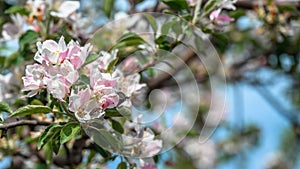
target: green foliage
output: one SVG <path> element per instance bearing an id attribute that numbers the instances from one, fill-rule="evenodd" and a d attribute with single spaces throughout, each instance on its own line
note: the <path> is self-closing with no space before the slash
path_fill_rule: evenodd
<path id="1" fill-rule="evenodd" d="M 4 66 L 4 69 L 6 69 L 10 67 L 11 65 L 15 65 L 17 62 L 20 57 L 21 59 L 21 55 L 19 51 L 16 51 L 14 52 L 5 58 L 4 64 L 3 68 Z"/>
<path id="2" fill-rule="evenodd" d="M 0 102 L 0 113 L 3 112 L 12 113 L 13 112 L 8 104 L 4 102 Z"/>
<path id="3" fill-rule="evenodd" d="M 82 66 L 83 68 L 86 64 L 87 65 L 97 60 L 100 56 L 99 54 L 90 54 L 86 59 L 86 60 Z"/>
<path id="4" fill-rule="evenodd" d="M 32 30 L 29 30 L 23 34 L 20 38 L 19 40 L 20 50 L 22 51 L 28 46 L 32 44 L 35 44 L 37 42 L 37 38 L 38 36 L 37 32 L 36 32 Z"/>
<path id="5" fill-rule="evenodd" d="M 29 11 L 23 6 L 19 6 L 15 5 L 17 6 L 12 6 L 6 10 L 5 9 L 5 14 L 15 14 L 20 13 L 18 14 L 28 15 L 29 13 Z"/>
<path id="6" fill-rule="evenodd" d="M 86 133 L 93 138 L 94 142 L 103 148 L 119 152 L 121 151 L 121 144 L 120 140 L 116 138 L 117 134 L 116 136 L 117 133 L 114 133 L 115 136 L 114 136 L 109 132 L 104 129 L 99 128 L 97 119 L 92 122 L 84 126 Z"/>
<path id="7" fill-rule="evenodd" d="M 81 128 L 79 123 L 77 122 L 69 122 L 71 123 L 67 123 L 62 129 L 60 133 L 60 143 L 63 144 L 67 142 L 71 139 L 75 137 L 79 132 Z"/>
<path id="8" fill-rule="evenodd" d="M 58 154 L 60 147 L 61 143 L 60 142 L 60 132 L 55 132 L 52 137 L 50 141 L 51 143 L 51 147 L 54 153 L 57 154 Z"/>
<path id="9" fill-rule="evenodd" d="M 46 160 L 46 164 L 48 164 L 48 165 L 52 162 L 53 154 L 52 146 L 50 142 L 49 143 L 45 145 L 44 151 L 44 155 Z"/>
<path id="10" fill-rule="evenodd" d="M 146 43 L 143 38 L 142 38 L 138 35 L 134 33 L 130 32 L 128 33 L 127 33 L 122 36 L 118 39 L 116 43 L 111 49 L 111 51 L 115 49 L 119 49 L 126 48 L 132 46 L 138 46 L 138 45 Z"/>
<path id="11" fill-rule="evenodd" d="M 110 17 L 112 10 L 114 6 L 115 0 L 103 0 L 103 10 L 106 16 L 109 17 Z"/>
<path id="12" fill-rule="evenodd" d="M 58 135 L 63 127 L 61 124 L 53 124 L 49 125 L 44 131 L 43 134 L 39 137 L 38 144 L 38 150 L 40 150 L 43 146 L 49 142 L 50 142 L 54 139 L 53 138 L 54 136 L 57 140 L 57 133 Z M 51 144 L 53 143 L 49 143 Z"/>
<path id="13" fill-rule="evenodd" d="M 32 114 L 42 114 L 40 113 L 46 114 L 51 112 L 52 111 L 49 107 L 45 106 L 37 105 L 27 105 L 29 106 L 25 106 L 18 109 L 14 112 L 12 113 L 10 117 L 19 116 L 24 116 Z"/>
<path id="14" fill-rule="evenodd" d="M 173 25 L 177 22 L 173 20 L 170 21 L 162 25 L 161 32 L 162 35 L 168 35 L 168 33 L 171 27 L 173 27 Z"/>
<path id="15" fill-rule="evenodd" d="M 156 22 L 154 18 L 152 18 L 154 17 L 148 14 L 144 14 L 144 15 L 150 24 L 155 34 L 157 31 L 158 27 Z"/>
<path id="16" fill-rule="evenodd" d="M 109 64 L 106 71 L 109 73 L 112 73 L 115 66 L 118 62 L 119 58 L 115 58 L 117 59 L 112 60 Z"/>
<path id="17" fill-rule="evenodd" d="M 205 16 L 211 12 L 215 9 L 216 9 L 216 8 L 220 2 L 220 0 L 209 0 L 205 5 L 203 9 L 204 10 L 201 16 L 203 16 L 201 17 Z"/>
<path id="18" fill-rule="evenodd" d="M 187 10 L 189 13 L 190 9 L 186 1 L 184 0 L 162 0 L 162 2 L 163 2 L 171 8 L 175 10 Z"/>
<path id="19" fill-rule="evenodd" d="M 112 124 L 112 128 L 116 131 L 122 134 L 124 133 L 124 130 L 122 126 L 118 121 L 111 119 Z"/>

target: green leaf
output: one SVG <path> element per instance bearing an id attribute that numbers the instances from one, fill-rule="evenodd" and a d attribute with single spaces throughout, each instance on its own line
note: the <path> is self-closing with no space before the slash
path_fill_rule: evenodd
<path id="1" fill-rule="evenodd" d="M 110 17 L 111 12 L 113 8 L 115 0 L 104 0 L 103 3 L 103 10 L 106 16 L 109 17 Z"/>
<path id="2" fill-rule="evenodd" d="M 107 108 L 109 109 L 105 109 L 105 116 L 110 117 L 122 117 L 122 116 L 117 109 L 113 108 Z"/>
<path id="3" fill-rule="evenodd" d="M 32 30 L 29 30 L 23 34 L 20 38 L 19 40 L 20 50 L 22 51 L 24 50 L 26 46 L 33 44 L 37 42 L 38 35 L 37 32 L 36 32 Z"/>
<path id="4" fill-rule="evenodd" d="M 60 143 L 63 144 L 67 142 L 71 139 L 75 137 L 77 135 L 80 130 L 80 124 L 76 122 L 70 122 L 72 123 L 67 123 L 62 129 L 60 132 Z"/>
<path id="5" fill-rule="evenodd" d="M 100 56 L 99 54 L 90 54 L 87 58 L 83 65 L 81 66 L 83 67 L 90 63 L 91 63 L 98 59 Z"/>
<path id="6" fill-rule="evenodd" d="M 132 115 L 131 111 L 128 107 L 124 106 L 119 106 L 121 107 L 117 107 L 117 111 L 124 117 L 126 117 L 126 118 L 131 120 L 132 118 L 131 114 Z"/>
<path id="7" fill-rule="evenodd" d="M 156 33 L 158 28 L 157 25 L 156 21 L 155 21 L 154 17 L 148 14 L 144 14 L 144 15 L 150 24 L 154 32 Z"/>
<path id="8" fill-rule="evenodd" d="M 164 35 L 168 35 L 168 33 L 170 29 L 174 24 L 176 21 L 170 21 L 166 23 L 162 26 L 161 30 L 161 34 Z"/>
<path id="9" fill-rule="evenodd" d="M 112 73 L 114 68 L 118 61 L 118 58 L 115 59 L 110 62 L 106 71 L 109 73 Z"/>
<path id="10" fill-rule="evenodd" d="M 60 124 L 52 124 L 48 126 L 43 133 L 39 138 L 38 143 L 38 150 L 39 150 L 46 144 L 51 140 L 52 136 L 53 136 L 58 133 L 60 133 L 60 131 L 62 127 Z"/>
<path id="11" fill-rule="evenodd" d="M 53 157 L 53 151 L 52 146 L 50 141 L 47 145 L 45 145 L 44 151 L 44 155 L 46 160 L 46 164 L 48 164 L 48 166 L 51 162 Z"/>
<path id="12" fill-rule="evenodd" d="M 117 168 L 118 169 L 127 169 L 127 164 L 125 162 L 121 162 L 121 164 L 120 162 Z"/>
<path id="13" fill-rule="evenodd" d="M 278 4 L 278 8 L 280 12 L 280 13 L 287 12 L 285 11 L 290 12 L 297 12 L 297 10 L 298 12 L 297 7 L 291 5 L 287 5 L 279 6 Z"/>
<path id="14" fill-rule="evenodd" d="M 18 14 L 28 15 L 29 13 L 29 12 L 24 6 L 20 6 L 17 5 L 13 6 L 9 8 L 6 10 L 5 9 L 5 14 L 13 14 L 20 13 Z"/>
<path id="15" fill-rule="evenodd" d="M 115 49 L 118 49 L 131 46 L 137 46 L 141 44 L 146 43 L 143 38 L 142 38 L 138 35 L 134 33 L 130 32 L 128 33 L 127 33 L 120 37 L 120 38 L 116 43 L 111 49 L 111 51 Z"/>
<path id="16" fill-rule="evenodd" d="M 95 149 L 103 158 L 108 159 L 111 155 L 111 153 L 110 152 L 105 150 L 101 147 L 99 145 L 95 144 Z"/>
<path id="17" fill-rule="evenodd" d="M 115 151 L 120 151 L 121 149 L 121 142 L 110 133 L 104 129 L 100 129 L 95 127 L 96 126 L 88 125 L 90 126 L 85 126 L 87 127 L 85 130 L 89 136 L 93 138 L 94 142 L 100 146 L 101 147 L 105 149 L 107 149 Z"/>
<path id="18" fill-rule="evenodd" d="M 10 66 L 15 64 L 13 63 L 16 63 L 18 57 L 21 57 L 21 53 L 20 55 L 19 51 L 16 51 L 14 52 L 8 56 L 5 60 L 4 65 L 4 69 L 8 68 Z"/>
<path id="19" fill-rule="evenodd" d="M 12 113 L 13 112 L 8 104 L 4 102 L 0 102 L 0 113 L 3 112 Z"/>
<path id="20" fill-rule="evenodd" d="M 171 8 L 175 10 L 182 10 L 184 9 L 188 11 L 189 13 L 190 9 L 186 1 L 187 0 L 162 0 L 162 2 L 163 2 Z"/>
<path id="21" fill-rule="evenodd" d="M 183 23 L 179 21 L 178 21 L 174 23 L 172 27 L 172 29 L 177 36 L 183 33 L 183 31 L 182 27 Z"/>
<path id="22" fill-rule="evenodd" d="M 33 114 L 39 114 L 41 113 L 46 114 L 52 111 L 49 107 L 45 106 L 35 105 L 27 105 L 29 106 L 25 106 L 18 109 L 12 114 L 11 115 L 10 117 L 19 116 L 23 116 Z"/>
<path id="23" fill-rule="evenodd" d="M 204 9 L 204 11 L 202 15 L 203 16 L 204 16 L 213 11 L 217 6 L 220 2 L 220 0 L 210 0 L 205 4 Z"/>
<path id="24" fill-rule="evenodd" d="M 36 99 L 33 100 L 29 103 L 32 105 L 43 105 L 43 104 L 40 100 Z"/>
<path id="25" fill-rule="evenodd" d="M 60 142 L 60 132 L 54 132 L 56 133 L 52 136 L 50 142 L 51 140 L 51 147 L 52 149 L 55 154 L 58 154 L 60 147 L 61 143 Z"/>
<path id="26" fill-rule="evenodd" d="M 122 126 L 118 121 L 111 119 L 112 124 L 112 128 L 116 131 L 122 134 L 124 133 L 124 130 Z"/>

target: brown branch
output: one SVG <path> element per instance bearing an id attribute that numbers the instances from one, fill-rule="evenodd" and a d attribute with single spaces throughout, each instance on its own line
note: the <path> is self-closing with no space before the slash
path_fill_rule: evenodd
<path id="1" fill-rule="evenodd" d="M 180 57 L 180 61 L 181 60 L 183 61 L 179 63 L 173 63 L 172 65 L 174 68 L 169 71 L 168 72 L 168 73 L 161 72 L 163 73 L 161 73 L 156 77 L 146 82 L 151 91 L 151 89 L 159 88 L 162 83 L 172 78 L 172 76 L 176 74 L 178 71 L 180 69 L 185 65 L 188 60 L 194 56 L 195 56 L 195 53 L 193 51 L 189 50 L 188 49 L 184 56 Z"/>
<path id="2" fill-rule="evenodd" d="M 21 121 L 12 122 L 5 124 L 0 124 L 0 130 L 7 130 L 11 128 L 14 128 L 19 126 L 30 125 L 35 125 L 35 126 L 39 125 L 46 126 L 52 124 L 52 122 L 43 121 L 29 120 L 19 120 Z"/>

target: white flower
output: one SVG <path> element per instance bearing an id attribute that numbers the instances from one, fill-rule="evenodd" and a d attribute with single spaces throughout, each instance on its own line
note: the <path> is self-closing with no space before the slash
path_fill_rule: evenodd
<path id="1" fill-rule="evenodd" d="M 12 19 L 13 23 L 5 23 L 2 28 L 2 34 L 3 38 L 5 41 L 10 40 L 17 39 L 23 32 L 24 25 L 25 21 L 23 17 L 19 14 L 15 14 L 17 15 L 10 15 L 11 19 Z"/>
<path id="2" fill-rule="evenodd" d="M 60 6 L 57 11 L 58 12 L 52 11 L 50 14 L 53 16 L 61 18 L 65 18 L 65 19 L 67 18 L 78 9 L 79 9 L 80 5 L 80 2 L 78 1 L 64 1 Z"/>

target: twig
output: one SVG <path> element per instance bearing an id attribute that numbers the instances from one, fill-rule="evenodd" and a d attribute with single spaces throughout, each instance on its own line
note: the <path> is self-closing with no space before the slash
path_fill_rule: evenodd
<path id="1" fill-rule="evenodd" d="M 0 124 L 0 130 L 7 130 L 11 128 L 14 128 L 19 126 L 30 125 L 37 125 L 35 126 L 39 125 L 46 126 L 52 124 L 52 122 L 44 121 L 28 120 L 19 120 L 21 121 L 12 122 L 5 124 Z"/>

